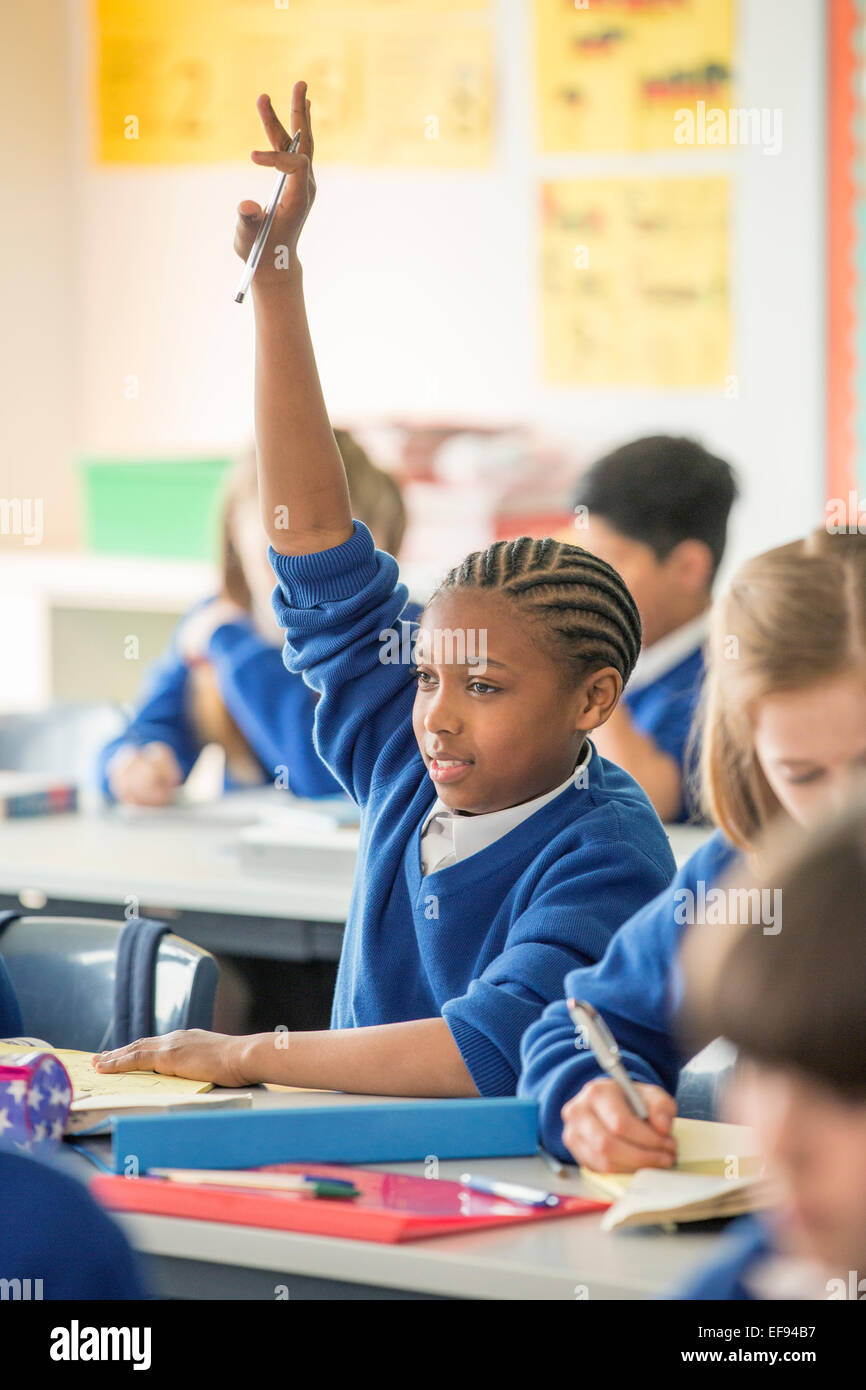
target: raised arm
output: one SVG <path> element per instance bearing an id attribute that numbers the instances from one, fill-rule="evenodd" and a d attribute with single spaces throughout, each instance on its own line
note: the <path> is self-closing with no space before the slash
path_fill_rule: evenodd
<path id="1" fill-rule="evenodd" d="M 277 552 L 289 555 L 308 554 L 338 546 L 352 535 L 352 517 L 344 469 L 325 406 L 307 322 L 297 241 L 316 194 L 312 167 L 313 144 L 306 84 L 300 80 L 293 86 L 290 124 L 292 132 L 302 132 L 298 153 L 285 153 L 291 137 L 279 120 L 267 95 L 258 97 L 257 108 L 272 149 L 252 152 L 254 163 L 289 174 L 268 239 L 251 286 L 256 329 L 255 425 L 262 518 L 270 543 Z M 234 250 L 246 260 L 264 214 L 258 204 L 246 200 L 239 205 Z"/>

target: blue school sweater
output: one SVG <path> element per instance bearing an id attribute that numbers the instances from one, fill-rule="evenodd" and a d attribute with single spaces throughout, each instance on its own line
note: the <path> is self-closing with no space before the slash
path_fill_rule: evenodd
<path id="1" fill-rule="evenodd" d="M 696 893 L 699 881 L 711 887 L 738 854 L 719 830 L 682 867 L 671 883 L 617 932 L 603 960 L 593 967 L 573 970 L 565 979 L 564 997 L 551 1004 L 525 1034 L 522 1046 L 522 1072 L 517 1093 L 539 1101 L 539 1128 L 542 1145 L 566 1161 L 575 1161 L 562 1144 L 561 1108 L 589 1081 L 605 1075 L 590 1049 L 575 1049 L 575 1031 L 564 1000 L 569 997 L 587 1000 L 603 1015 L 620 1047 L 627 1072 L 637 1081 L 660 1086 L 674 1094 L 680 1069 L 686 1062 L 673 1036 L 673 1019 L 679 1000 L 680 981 L 676 967 L 677 950 L 686 927 L 686 892 Z"/>
<path id="2" fill-rule="evenodd" d="M 392 556 L 375 550 L 368 528 L 356 520 L 352 537 L 340 546 L 307 556 L 269 555 L 280 584 L 274 595 L 275 614 L 286 634 L 285 661 L 321 694 L 316 709 L 316 745 L 344 788 L 362 808 L 360 853 L 335 990 L 331 1026 L 345 1028 L 443 1016 L 481 1095 L 513 1095 L 518 1078 L 520 1037 L 548 1002 L 559 995 L 566 971 L 599 958 L 617 926 L 668 882 L 675 867 L 665 832 L 644 793 L 627 773 L 593 753 L 584 787 L 573 784 L 495 843 L 458 863 L 423 877 L 420 859 L 420 829 L 437 796 L 414 737 L 411 718 L 417 680 L 409 660 L 382 661 L 388 632 L 407 633 L 397 625 L 407 597 Z"/>
<path id="3" fill-rule="evenodd" d="M 751 1292 L 745 1280 L 751 1270 L 774 1252 L 770 1234 L 761 1220 L 753 1216 L 746 1216 L 734 1222 L 721 1243 L 716 1257 L 680 1286 L 666 1295 L 667 1299 L 685 1301 L 711 1300 L 755 1301 L 755 1294 Z"/>
<path id="4" fill-rule="evenodd" d="M 647 684 L 634 689 L 626 688 L 622 699 L 637 730 L 652 738 L 661 751 L 672 757 L 679 765 L 683 782 L 681 803 L 673 822 L 687 821 L 698 809 L 689 790 L 689 777 L 694 760 L 687 758 L 687 743 L 700 696 L 705 670 L 703 648 L 697 648 L 675 666 Z"/>
<path id="5" fill-rule="evenodd" d="M 279 648 L 265 642 L 248 619 L 222 625 L 212 633 L 205 654 L 214 670 L 221 695 L 227 709 L 261 766 L 263 783 L 274 781 L 277 768 L 286 766 L 289 788 L 295 796 L 316 797 L 340 795 L 340 788 L 317 754 L 313 742 L 314 698 L 301 677 L 286 671 Z M 111 758 L 121 745 L 160 741 L 172 747 L 185 780 L 203 748 L 187 712 L 188 667 L 177 648 L 178 625 L 167 651 L 152 668 L 135 714 L 122 734 L 102 749 L 97 762 L 97 779 L 105 797 L 111 798 L 106 769 Z M 233 784 L 227 777 L 226 790 Z"/>
<path id="6" fill-rule="evenodd" d="M 47 1300 L 137 1300 L 149 1297 L 139 1275 L 135 1257 L 121 1229 L 92 1199 L 83 1185 L 51 1163 L 0 1149 L 0 1190 L 3 1212 L 0 1222 L 0 1280 L 30 1280 L 29 1297 Z"/>

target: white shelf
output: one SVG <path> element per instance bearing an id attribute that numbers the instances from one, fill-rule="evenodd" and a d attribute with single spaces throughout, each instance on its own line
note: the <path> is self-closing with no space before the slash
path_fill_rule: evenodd
<path id="1" fill-rule="evenodd" d="M 208 562 L 139 557 L 96 555 L 80 552 L 50 552 L 22 548 L 13 553 L 0 554 L 0 650 L 14 653 L 14 660 L 0 664 L 0 711 L 44 708 L 51 698 L 50 643 L 52 610 L 85 609 L 163 613 L 181 612 L 216 589 L 218 583 L 217 568 Z"/>
<path id="2" fill-rule="evenodd" d="M 173 611 L 184 607 L 213 591 L 218 582 L 217 567 L 209 562 L 151 557 L 98 555 L 81 552 L 37 552 L 22 550 L 16 554 L 0 556 L 0 590 L 37 595 L 51 606 L 117 608 L 133 606 L 150 611 Z"/>

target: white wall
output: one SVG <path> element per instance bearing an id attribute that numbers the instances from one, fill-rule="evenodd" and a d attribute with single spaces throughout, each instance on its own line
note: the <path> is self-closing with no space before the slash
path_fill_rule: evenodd
<path id="1" fill-rule="evenodd" d="M 540 158 L 534 154 L 530 5 L 522 0 L 499 0 L 497 29 L 501 63 L 498 151 L 494 167 L 482 172 L 426 174 L 319 167 L 319 197 L 301 244 L 312 329 L 332 416 L 360 418 L 391 414 L 533 421 L 570 439 L 579 459 L 632 435 L 655 430 L 692 432 L 738 465 L 747 493 L 735 526 L 732 559 L 791 537 L 820 519 L 823 481 L 823 221 L 824 59 L 822 0 L 740 0 L 737 104 L 783 110 L 784 150 L 775 158 L 756 150 L 684 152 L 641 158 Z M 266 198 L 272 175 L 244 165 L 123 171 L 89 163 L 89 114 L 77 101 L 77 229 L 80 317 L 74 347 L 77 424 L 75 444 L 79 449 L 145 451 L 222 447 L 247 435 L 252 423 L 251 308 L 232 302 L 238 267 L 231 248 L 236 204 L 244 197 Z M 546 388 L 540 381 L 535 323 L 535 207 L 540 176 L 638 170 L 729 170 L 734 181 L 733 301 L 739 400 L 703 393 L 592 392 Z M 80 93 L 90 92 L 84 0 L 71 0 L 77 17 L 72 36 L 73 72 Z M 124 399 L 125 375 L 141 379 L 140 400 Z"/>

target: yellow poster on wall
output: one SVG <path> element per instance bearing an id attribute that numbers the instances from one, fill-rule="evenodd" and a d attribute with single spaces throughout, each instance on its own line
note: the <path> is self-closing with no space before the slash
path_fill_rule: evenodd
<path id="1" fill-rule="evenodd" d="M 95 156 L 100 162 L 141 165 L 242 161 L 264 141 L 254 99 L 267 91 L 286 126 L 292 85 L 299 77 L 307 81 L 312 105 L 317 160 L 378 166 L 475 167 L 489 163 L 492 151 L 494 87 L 490 0 L 447 0 L 432 7 L 419 0 L 286 0 L 285 4 L 237 0 L 94 0 Z"/>
<path id="2" fill-rule="evenodd" d="M 682 148 L 701 141 L 701 113 L 730 107 L 733 40 L 733 0 L 585 0 L 534 0 L 538 141 L 542 152 L 633 151 Z M 691 129 L 683 114 L 691 115 Z"/>
<path id="3" fill-rule="evenodd" d="M 730 357 L 727 236 L 729 183 L 723 177 L 557 180 L 542 185 L 540 255 L 543 379 L 559 385 L 725 389 Z"/>

